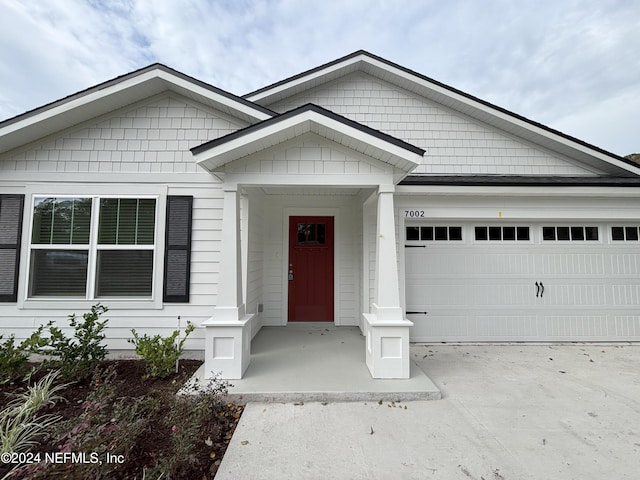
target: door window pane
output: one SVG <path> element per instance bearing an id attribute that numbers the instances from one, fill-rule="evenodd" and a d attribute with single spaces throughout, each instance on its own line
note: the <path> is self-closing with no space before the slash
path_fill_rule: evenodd
<path id="1" fill-rule="evenodd" d="M 488 240 L 488 228 L 486 227 L 475 227 L 475 236 L 476 240 L 481 240 L 483 241 Z"/>
<path id="2" fill-rule="evenodd" d="M 435 227 L 435 237 L 434 235 L 435 240 L 440 241 L 445 241 L 448 239 L 447 228 L 448 227 Z"/>
<path id="3" fill-rule="evenodd" d="M 433 228 L 432 226 L 429 226 L 425 227 L 420 227 L 420 230 L 421 240 L 426 241 L 432 241 L 434 238 L 434 233 Z"/>
<path id="4" fill-rule="evenodd" d="M 462 239 L 462 228 L 460 227 L 449 227 L 449 240 L 454 241 L 461 241 Z"/>
<path id="5" fill-rule="evenodd" d="M 517 240 L 522 241 L 527 241 L 530 239 L 529 228 L 530 227 L 517 227 Z"/>
<path id="6" fill-rule="evenodd" d="M 508 241 L 515 241 L 516 239 L 516 231 L 515 227 L 503 227 L 503 240 Z"/>
<path id="7" fill-rule="evenodd" d="M 406 241 L 420 240 L 420 231 L 419 227 L 415 227 L 409 226 L 410 227 L 406 227 Z M 298 238 L 299 243 L 300 241 L 300 231 L 299 229 Z M 297 227 L 300 229 L 300 226 Z"/>
<path id="8" fill-rule="evenodd" d="M 570 240 L 570 234 L 569 227 L 557 227 L 557 240 L 566 241 L 566 240 Z"/>
<path id="9" fill-rule="evenodd" d="M 299 223 L 297 227 L 297 233 L 298 245 L 324 245 L 326 242 L 326 231 L 325 224 L 315 224 Z"/>
<path id="10" fill-rule="evenodd" d="M 571 227 L 571 239 L 575 241 L 580 240 L 584 240 L 584 232 L 583 227 Z"/>
<path id="11" fill-rule="evenodd" d="M 627 241 L 631 240 L 636 241 L 638 240 L 638 228 L 636 227 L 625 227 L 626 239 Z"/>
<path id="12" fill-rule="evenodd" d="M 489 240 L 501 240 L 502 238 L 501 231 L 501 227 L 489 227 Z"/>

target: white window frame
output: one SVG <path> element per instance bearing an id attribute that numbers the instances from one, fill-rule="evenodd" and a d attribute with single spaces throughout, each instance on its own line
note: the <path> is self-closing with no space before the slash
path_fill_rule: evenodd
<path id="1" fill-rule="evenodd" d="M 27 187 L 23 223 L 23 238 L 25 243 L 21 253 L 20 282 L 18 296 L 18 309 L 87 309 L 98 302 L 106 305 L 111 309 L 162 309 L 162 296 L 164 261 L 165 221 L 167 188 L 163 186 L 132 185 L 98 185 L 82 186 L 74 185 L 56 185 L 48 187 L 41 185 Z M 86 297 L 29 297 L 29 289 L 32 247 L 39 249 L 87 250 L 86 245 L 32 245 L 32 234 L 35 199 L 44 197 L 67 198 L 92 198 L 92 211 L 87 272 Z M 99 215 L 99 200 L 105 198 L 148 198 L 156 200 L 154 243 L 153 248 L 147 245 L 97 245 L 97 238 Z M 98 250 L 153 250 L 153 264 L 152 293 L 150 297 L 95 297 L 97 260 Z"/>

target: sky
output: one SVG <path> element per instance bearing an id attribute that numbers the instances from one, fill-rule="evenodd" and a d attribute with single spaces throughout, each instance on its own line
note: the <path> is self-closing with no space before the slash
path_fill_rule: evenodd
<path id="1" fill-rule="evenodd" d="M 158 61 L 239 96 L 355 51 L 362 49 L 618 155 L 640 152 L 640 0 L 164 0 L 0 0 L 0 121 Z"/>

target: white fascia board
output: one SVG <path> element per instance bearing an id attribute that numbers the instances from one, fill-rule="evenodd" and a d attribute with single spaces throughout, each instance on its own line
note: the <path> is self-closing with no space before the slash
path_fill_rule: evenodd
<path id="1" fill-rule="evenodd" d="M 396 190 L 396 195 L 409 196 L 480 196 L 500 196 L 551 197 L 588 197 L 593 198 L 597 197 L 606 198 L 612 197 L 627 198 L 640 198 L 640 188 L 624 187 L 608 187 L 596 186 L 590 187 L 586 186 L 580 187 L 538 186 L 534 187 L 528 186 L 497 186 L 484 186 L 440 185 L 397 185 Z"/>
<path id="2" fill-rule="evenodd" d="M 347 59 L 342 62 L 327 67 L 319 71 L 313 72 L 280 85 L 275 86 L 267 90 L 259 92 L 251 96 L 245 97 L 248 100 L 254 102 L 259 102 L 264 99 L 272 96 L 280 94 L 288 90 L 295 91 L 297 87 L 337 72 L 349 66 L 359 62 L 366 57 L 363 55 L 358 55 L 358 56 Z"/>
<path id="3" fill-rule="evenodd" d="M 287 131 L 291 132 L 292 137 L 311 131 L 326 138 L 317 127 L 321 126 L 332 132 L 340 134 L 342 138 L 341 144 L 351 149 L 347 139 L 352 139 L 374 147 L 376 156 L 371 156 L 408 172 L 417 167 L 420 163 L 422 156 L 350 126 L 312 111 L 306 111 L 299 114 L 254 131 L 202 152 L 194 155 L 195 162 L 210 171 L 216 169 L 228 162 L 256 152 L 265 149 L 265 144 L 264 140 L 270 137 Z M 391 155 L 391 159 L 387 161 L 381 159 L 384 153 Z M 266 143 L 271 147 L 275 144 Z"/>

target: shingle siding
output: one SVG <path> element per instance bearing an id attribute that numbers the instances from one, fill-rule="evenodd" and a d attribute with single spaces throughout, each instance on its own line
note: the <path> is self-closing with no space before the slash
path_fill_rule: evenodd
<path id="1" fill-rule="evenodd" d="M 268 106 L 274 110 L 281 113 L 308 103 L 314 103 L 349 118 L 413 144 L 427 151 L 422 165 L 412 173 L 452 174 L 468 174 L 569 175 L 594 175 L 593 171 L 588 170 L 566 158 L 557 156 L 497 130 L 486 126 L 425 99 L 361 72 L 357 72 Z"/>

